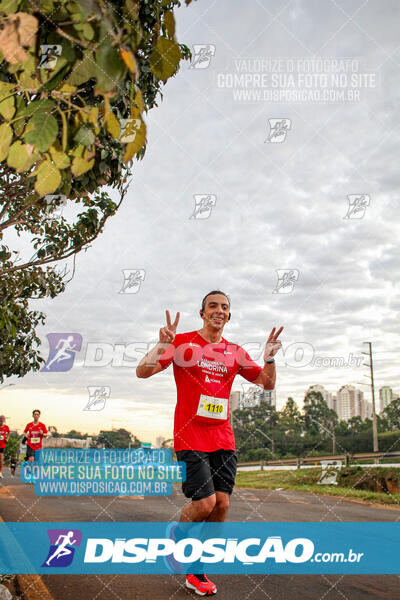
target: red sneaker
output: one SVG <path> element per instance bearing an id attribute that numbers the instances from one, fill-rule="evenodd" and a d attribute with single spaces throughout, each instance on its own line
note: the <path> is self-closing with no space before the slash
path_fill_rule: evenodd
<path id="1" fill-rule="evenodd" d="M 186 586 L 187 588 L 195 591 L 198 595 L 204 596 L 208 596 L 213 595 L 217 593 L 217 589 L 215 584 L 208 579 L 206 575 L 198 575 L 188 574 L 186 577 Z"/>

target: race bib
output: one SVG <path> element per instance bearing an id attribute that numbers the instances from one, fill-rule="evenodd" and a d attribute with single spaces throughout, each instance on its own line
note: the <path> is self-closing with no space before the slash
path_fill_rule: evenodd
<path id="1" fill-rule="evenodd" d="M 196 415 L 203 417 L 215 419 L 226 420 L 228 411 L 228 398 L 218 398 L 205 395 L 201 395 Z"/>
<path id="2" fill-rule="evenodd" d="M 29 441 L 32 443 L 36 444 L 39 443 L 41 438 L 39 437 L 31 437 Z"/>

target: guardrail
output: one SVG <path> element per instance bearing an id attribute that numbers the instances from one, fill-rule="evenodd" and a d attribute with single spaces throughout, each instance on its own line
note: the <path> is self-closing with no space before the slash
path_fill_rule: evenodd
<path id="1" fill-rule="evenodd" d="M 372 459 L 376 462 L 385 458 L 400 458 L 400 452 L 366 452 L 368 453 L 343 454 L 316 456 L 309 456 L 293 458 L 287 458 L 245 462 L 238 463 L 238 467 L 253 466 L 261 465 L 261 469 L 265 466 L 291 466 L 295 465 L 298 469 L 303 465 L 319 465 L 320 461 L 327 460 L 342 460 L 346 466 L 349 465 L 350 461 L 368 459 Z"/>

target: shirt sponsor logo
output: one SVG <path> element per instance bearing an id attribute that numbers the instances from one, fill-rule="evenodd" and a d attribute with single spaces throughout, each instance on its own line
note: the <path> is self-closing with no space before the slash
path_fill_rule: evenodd
<path id="1" fill-rule="evenodd" d="M 223 363 L 210 361 L 204 358 L 200 359 L 202 360 L 197 361 L 197 365 L 202 368 L 206 368 L 206 369 L 220 372 L 227 373 L 227 368 Z"/>
<path id="2" fill-rule="evenodd" d="M 220 381 L 219 380 L 211 379 L 207 376 L 209 375 L 205 375 L 205 382 L 211 382 L 220 383 Z"/>

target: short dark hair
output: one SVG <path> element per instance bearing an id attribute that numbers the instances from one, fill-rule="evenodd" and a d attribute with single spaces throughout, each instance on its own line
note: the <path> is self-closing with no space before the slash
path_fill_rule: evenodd
<path id="1" fill-rule="evenodd" d="M 211 295 L 220 294 L 224 295 L 227 299 L 229 304 L 229 309 L 230 307 L 230 299 L 228 295 L 222 291 L 218 290 L 214 290 L 210 292 L 203 298 L 202 302 L 201 311 L 203 311 L 205 310 L 206 302 L 207 297 L 208 297 Z"/>
<path id="2" fill-rule="evenodd" d="M 41 412 L 39 409 L 34 409 L 32 412 L 32 417 L 34 413 L 37 412 L 38 412 L 40 416 Z"/>

